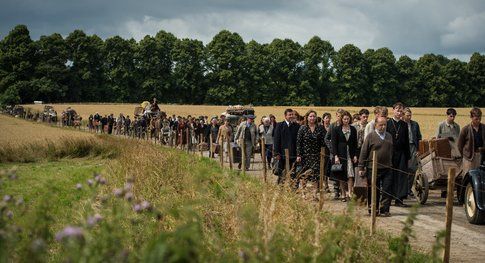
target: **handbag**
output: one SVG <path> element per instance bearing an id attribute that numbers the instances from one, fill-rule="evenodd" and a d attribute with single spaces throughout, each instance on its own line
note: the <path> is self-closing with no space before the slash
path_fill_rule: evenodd
<path id="1" fill-rule="evenodd" d="M 343 172 L 343 167 L 342 163 L 338 164 L 332 164 L 331 168 L 331 172 L 335 173 L 336 172 Z"/>
<path id="2" fill-rule="evenodd" d="M 282 169 L 280 167 L 279 162 L 282 161 L 275 158 L 273 160 L 272 168 L 273 166 L 272 173 L 276 176 L 281 176 L 282 174 Z"/>

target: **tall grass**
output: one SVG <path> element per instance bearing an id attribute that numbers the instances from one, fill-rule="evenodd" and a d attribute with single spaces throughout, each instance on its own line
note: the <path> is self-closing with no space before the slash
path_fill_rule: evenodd
<path id="1" fill-rule="evenodd" d="M 114 143 L 117 139 L 106 136 L 99 136 L 92 138 L 87 138 L 77 137 L 73 138 L 67 137 L 63 137 L 57 140 L 53 140 L 47 139 L 43 141 L 13 143 L 3 144 L 0 150 L 0 163 L 13 162 L 19 162 L 23 163 L 41 161 L 51 161 L 63 158 L 77 158 L 90 157 L 113 158 L 119 154 L 122 144 L 118 143 Z"/>
<path id="2" fill-rule="evenodd" d="M 79 191 L 87 191 L 91 197 L 83 202 L 78 209 L 80 213 L 79 219 L 65 229 L 50 229 L 45 239 L 44 253 L 56 253 L 47 257 L 53 261 L 94 262 L 285 262 L 387 262 L 394 251 L 390 249 L 388 237 L 381 233 L 371 237 L 353 212 L 352 204 L 344 214 L 336 215 L 327 211 L 318 211 L 316 207 L 288 188 L 264 183 L 259 179 L 220 168 L 216 162 L 170 149 L 161 148 L 146 142 L 113 140 L 99 137 L 101 144 L 107 143 L 109 151 L 99 150 L 100 156 L 117 149 L 102 175 L 96 175 L 86 183 L 80 182 Z M 92 154 L 94 150 L 75 150 L 76 146 L 66 146 L 62 150 L 50 151 L 63 154 L 49 154 L 49 156 L 66 156 Z M 18 250 L 13 258 L 28 259 L 26 250 Z M 407 249 L 401 257 L 412 257 L 415 252 Z M 100 221 L 91 222 L 94 214 Z M 54 232 L 59 232 L 56 236 L 57 241 L 53 240 Z"/>

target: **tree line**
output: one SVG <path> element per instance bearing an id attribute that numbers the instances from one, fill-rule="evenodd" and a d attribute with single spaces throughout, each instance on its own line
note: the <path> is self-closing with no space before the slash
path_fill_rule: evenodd
<path id="1" fill-rule="evenodd" d="M 81 30 L 75 30 L 64 38 L 58 32 L 33 41 L 26 25 L 17 25 L 0 42 L 0 104 L 32 103 L 36 99 L 51 103 L 56 102 L 138 102 L 155 97 L 162 103 L 197 104 L 310 105 L 390 105 L 398 100 L 410 106 L 485 106 L 485 56 L 477 52 L 472 54 L 468 63 L 434 54 L 425 54 L 416 60 L 404 55 L 397 59 L 389 48 L 369 49 L 362 52 L 356 45 L 348 44 L 336 51 L 330 42 L 315 36 L 303 45 L 290 39 L 274 39 L 271 43 L 261 44 L 253 40 L 246 44 L 239 34 L 225 30 L 220 31 L 207 45 L 196 39 L 179 39 L 169 32 L 160 31 L 154 36 L 147 35 L 139 41 L 115 36 L 104 40 L 96 35 L 88 35 Z"/>

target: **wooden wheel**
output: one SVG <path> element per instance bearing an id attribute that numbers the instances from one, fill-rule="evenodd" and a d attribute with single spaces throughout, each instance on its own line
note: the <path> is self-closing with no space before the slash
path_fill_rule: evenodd
<path id="1" fill-rule="evenodd" d="M 429 184 L 428 179 L 425 173 L 423 173 L 419 168 L 417 172 L 416 170 L 415 179 L 412 187 L 412 191 L 417 201 L 421 204 L 425 204 L 427 200 L 429 191 Z"/>

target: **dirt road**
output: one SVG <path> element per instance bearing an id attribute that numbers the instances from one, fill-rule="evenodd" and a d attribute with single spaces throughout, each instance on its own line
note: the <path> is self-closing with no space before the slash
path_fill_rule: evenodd
<path id="1" fill-rule="evenodd" d="M 485 262 L 485 225 L 472 225 L 467 221 L 463 206 L 459 205 L 455 202 L 453 213 L 453 220 L 451 238 L 451 262 Z M 413 227 L 415 238 L 411 241 L 413 248 L 421 251 L 430 252 L 435 241 L 437 233 L 445 229 L 445 199 L 440 197 L 440 190 L 430 191 L 427 203 L 418 209 L 418 215 Z M 392 216 L 387 218 L 377 217 L 377 229 L 382 230 L 394 235 L 399 235 L 403 227 L 402 223 L 410 213 L 410 208 L 404 208 L 392 206 L 391 211 Z M 328 192 L 325 197 L 324 209 L 330 210 L 336 212 L 345 212 L 347 204 L 340 201 L 332 199 L 333 194 Z M 252 164 L 250 170 L 246 173 L 263 179 L 262 164 L 258 154 L 255 161 Z M 356 216 L 366 224 L 370 223 L 370 218 L 368 215 L 366 207 L 358 206 L 356 210 Z M 272 183 L 276 183 L 276 178 L 268 170 L 268 182 Z M 304 197 L 310 202 L 314 202 L 311 192 Z M 406 200 L 405 203 L 411 205 L 417 203 L 413 200 Z M 237 165 L 233 166 L 237 169 Z"/>

